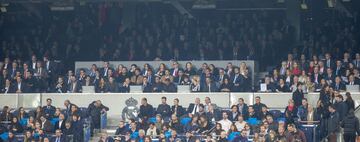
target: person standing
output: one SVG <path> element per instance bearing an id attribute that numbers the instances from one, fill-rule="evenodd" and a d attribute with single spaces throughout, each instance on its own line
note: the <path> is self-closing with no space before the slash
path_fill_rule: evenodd
<path id="1" fill-rule="evenodd" d="M 344 118 L 341 124 L 341 126 L 344 130 L 344 138 L 345 142 L 355 142 L 357 134 L 358 135 L 360 135 L 359 123 L 359 119 L 355 116 L 354 111 L 353 109 L 350 109 L 347 116 Z"/>

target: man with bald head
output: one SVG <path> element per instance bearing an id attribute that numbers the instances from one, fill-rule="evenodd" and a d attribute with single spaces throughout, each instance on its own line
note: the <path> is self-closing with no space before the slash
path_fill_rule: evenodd
<path id="1" fill-rule="evenodd" d="M 190 103 L 189 107 L 188 108 L 187 112 L 189 115 L 189 117 L 191 117 L 198 112 L 199 112 L 200 98 L 195 98 L 195 102 L 194 103 Z"/>

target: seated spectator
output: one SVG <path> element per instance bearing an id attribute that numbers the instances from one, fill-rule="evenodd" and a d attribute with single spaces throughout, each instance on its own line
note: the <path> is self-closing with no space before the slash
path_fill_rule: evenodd
<path id="1" fill-rule="evenodd" d="M 258 96 L 256 96 L 255 99 L 255 105 L 254 103 L 253 108 L 257 116 L 261 116 L 260 115 L 262 111 L 262 109 L 264 106 L 267 107 L 265 104 L 261 103 L 261 98 Z"/>
<path id="2" fill-rule="evenodd" d="M 61 77 L 58 77 L 57 83 L 55 84 L 54 91 L 52 92 L 59 93 L 66 93 L 68 88 L 66 83 L 64 82 L 63 77 L 59 76 Z"/>
<path id="3" fill-rule="evenodd" d="M 230 90 L 233 92 L 240 92 L 241 88 L 240 87 L 241 81 L 241 77 L 240 73 L 239 68 L 234 68 L 234 74 L 235 75 L 231 76 L 231 80 L 233 84 L 233 88 Z"/>
<path id="4" fill-rule="evenodd" d="M 191 83 L 191 81 L 189 77 L 185 75 L 184 74 L 184 78 L 181 82 L 180 85 L 190 85 Z"/>
<path id="5" fill-rule="evenodd" d="M 352 74 L 348 76 L 348 83 L 345 85 L 359 85 L 360 83 L 360 79 L 356 78 L 355 78 L 353 74 Z"/>
<path id="6" fill-rule="evenodd" d="M 142 77 L 141 72 L 139 68 L 136 68 L 134 74 L 131 78 L 131 84 L 134 85 L 141 85 L 143 81 L 143 75 Z"/>
<path id="7" fill-rule="evenodd" d="M 162 92 L 163 90 L 163 83 L 161 81 L 160 77 L 156 76 L 155 79 L 155 81 L 153 85 L 151 86 L 153 87 L 152 90 L 154 92 Z"/>
<path id="8" fill-rule="evenodd" d="M 276 89 L 276 92 L 290 92 L 290 88 L 287 86 L 282 78 L 279 79 L 279 84 Z"/>
<path id="9" fill-rule="evenodd" d="M 268 111 L 268 110 L 267 106 L 263 106 L 261 110 L 261 112 L 258 116 L 260 117 L 257 117 L 261 120 L 263 120 L 267 118 L 265 117 L 272 114 Z"/>
<path id="10" fill-rule="evenodd" d="M 154 111 L 153 106 L 147 103 L 147 99 L 146 98 L 142 98 L 141 101 L 140 112 L 138 116 L 142 121 L 146 121 L 154 115 Z"/>
<path id="11" fill-rule="evenodd" d="M 171 81 L 169 82 L 174 82 L 174 78 L 168 69 L 166 71 L 165 69 L 165 74 L 161 77 L 161 81 L 164 83 L 167 79 Z"/>
<path id="12" fill-rule="evenodd" d="M 182 133 L 183 131 L 183 127 L 180 122 L 178 118 L 177 119 L 176 115 L 172 114 L 174 115 L 171 115 L 171 119 L 169 124 L 170 128 L 176 131 L 177 132 Z"/>
<path id="13" fill-rule="evenodd" d="M 166 92 L 177 92 L 177 86 L 173 83 L 172 83 L 170 79 L 166 79 L 164 82 L 163 86 L 163 90 L 161 91 Z"/>
<path id="14" fill-rule="evenodd" d="M 206 111 L 205 113 L 205 108 L 203 104 L 199 104 L 199 108 L 197 113 L 195 113 L 195 116 L 200 117 L 201 115 L 205 115 Z"/>
<path id="15" fill-rule="evenodd" d="M 239 115 L 238 111 L 238 107 L 236 105 L 232 105 L 231 108 L 229 120 L 233 122 L 236 121 L 237 121 L 237 119 Z"/>
<path id="16" fill-rule="evenodd" d="M 15 88 L 15 93 L 27 93 L 28 92 L 28 88 L 26 84 L 27 83 L 23 83 L 23 79 L 20 77 L 16 77 L 16 82 L 14 86 Z"/>
<path id="17" fill-rule="evenodd" d="M 198 76 L 193 76 L 192 79 L 190 86 L 191 92 L 200 92 L 201 88 L 200 87 L 200 77 Z"/>
<path id="18" fill-rule="evenodd" d="M 17 118 L 19 118 L 19 120 L 25 119 L 29 118 L 29 114 L 27 113 L 23 107 L 19 107 L 17 114 Z"/>
<path id="19" fill-rule="evenodd" d="M 1 89 L 1 93 L 7 94 L 8 93 L 14 93 L 15 91 L 13 86 L 10 80 L 8 79 L 5 80 L 5 84 Z"/>
<path id="20" fill-rule="evenodd" d="M 218 89 L 216 85 L 211 79 L 211 78 L 208 77 L 205 79 L 205 81 L 206 79 L 205 84 L 202 88 L 202 92 L 217 92 L 218 90 Z"/>
<path id="21" fill-rule="evenodd" d="M 256 113 L 253 107 L 253 105 L 250 105 L 248 108 L 248 114 L 249 115 L 245 116 L 245 120 L 249 120 L 247 119 L 252 118 L 260 119 L 259 115 Z"/>
<path id="22" fill-rule="evenodd" d="M 42 106 L 44 107 L 42 109 L 46 118 L 49 119 L 53 118 L 53 117 L 55 113 L 56 109 L 53 105 L 52 107 L 52 99 L 48 98 L 47 100 L 46 98 L 46 106 Z"/>
<path id="23" fill-rule="evenodd" d="M 175 98 L 173 102 L 175 104 L 171 107 L 171 111 L 173 115 L 174 113 L 178 118 L 179 116 L 179 118 L 185 114 L 185 109 L 180 105 L 179 104 L 179 99 L 177 98 Z"/>
<path id="24" fill-rule="evenodd" d="M 248 109 L 248 105 L 245 103 L 243 98 L 239 98 L 238 101 L 237 107 L 238 107 L 239 114 L 243 116 L 244 118 L 244 120 L 246 120 L 248 116 L 248 112 L 249 114 Z"/>
<path id="25" fill-rule="evenodd" d="M 150 123 L 149 126 L 149 127 L 146 132 L 146 135 L 151 137 L 152 138 L 156 138 L 158 136 L 159 132 L 156 127 L 154 123 Z"/>
<path id="26" fill-rule="evenodd" d="M 234 124 L 235 124 L 236 128 L 240 131 L 242 131 L 247 123 L 248 122 L 244 121 L 244 119 L 242 115 L 238 115 L 237 120 Z"/>
<path id="27" fill-rule="evenodd" d="M 272 83 L 271 82 L 269 77 L 265 77 L 264 85 L 265 83 L 266 86 L 266 88 L 265 92 L 275 92 L 276 90 L 276 86 Z"/>
<path id="28" fill-rule="evenodd" d="M 228 78 L 224 78 L 226 79 L 223 79 L 223 83 L 221 84 L 219 90 L 222 92 L 230 92 L 233 87 L 232 83 L 228 81 L 230 80 Z"/>
<path id="29" fill-rule="evenodd" d="M 53 133 L 54 128 L 53 127 L 53 126 L 50 121 L 43 116 L 40 117 L 41 123 L 41 129 L 44 130 L 45 133 Z"/>
<path id="30" fill-rule="evenodd" d="M 23 128 L 20 123 L 17 117 L 13 117 L 11 122 L 10 125 L 9 130 L 15 133 L 23 133 Z"/>
<path id="31" fill-rule="evenodd" d="M 220 117 L 221 114 L 218 109 L 215 109 L 212 105 L 208 107 L 208 110 L 205 115 L 206 115 L 208 120 L 213 122 L 218 121 L 221 119 L 221 115 Z"/>
<path id="32" fill-rule="evenodd" d="M 232 123 L 228 118 L 228 114 L 225 112 L 223 112 L 222 115 L 222 120 L 218 121 L 219 125 L 220 123 L 222 127 L 225 132 L 228 132 L 230 129 L 230 125 L 231 127 Z"/>
<path id="33" fill-rule="evenodd" d="M 267 115 L 266 117 L 266 121 L 268 125 L 268 129 L 270 130 L 277 131 L 279 126 L 278 122 L 276 120 L 275 122 L 272 115 Z"/>
<path id="34" fill-rule="evenodd" d="M 102 133 L 101 138 L 100 136 L 100 141 L 105 142 L 112 142 L 115 140 L 111 137 L 107 135 L 109 134 L 105 133 Z M 140 137 L 140 132 L 139 135 Z"/>
<path id="35" fill-rule="evenodd" d="M 191 117 L 197 113 L 198 111 L 199 113 L 200 98 L 195 98 L 195 102 L 194 103 L 190 103 L 188 107 L 187 108 L 187 112 L 189 116 L 190 117 Z"/>
<path id="36" fill-rule="evenodd" d="M 161 100 L 161 104 L 159 104 L 157 108 L 156 113 L 159 114 L 164 118 L 170 118 L 171 114 L 171 109 L 169 105 L 168 105 L 166 101 L 167 101 L 167 98 L 166 97 L 162 97 Z"/>
<path id="37" fill-rule="evenodd" d="M 185 65 L 184 74 L 188 76 L 192 76 L 196 74 L 196 71 L 195 71 L 191 62 L 187 62 Z"/>
<path id="38" fill-rule="evenodd" d="M 174 83 L 177 84 L 181 84 L 183 82 L 186 75 L 185 75 L 183 70 L 181 69 L 180 68 L 177 72 L 177 76 L 175 77 L 174 78 Z"/>
<path id="39" fill-rule="evenodd" d="M 60 129 L 56 129 L 55 132 L 55 137 L 52 137 L 51 141 L 56 142 L 66 142 L 66 135 L 65 137 Z"/>
<path id="40" fill-rule="evenodd" d="M 67 122 L 65 122 L 65 129 L 61 132 L 63 132 L 63 135 L 68 136 L 68 135 L 72 135 L 74 132 L 73 127 L 70 125 L 73 124 L 69 121 Z"/>
<path id="41" fill-rule="evenodd" d="M 308 105 L 308 103 L 306 98 L 304 98 L 302 99 L 302 103 L 301 105 L 297 107 L 297 117 L 299 120 L 300 121 L 306 121 L 308 107 L 307 109 Z"/>
<path id="42" fill-rule="evenodd" d="M 295 141 L 300 140 L 298 141 L 306 142 L 306 137 L 304 133 L 305 132 L 300 131 L 302 130 L 297 129 L 295 125 L 293 124 L 288 124 L 287 129 L 289 133 L 286 137 L 286 141 Z"/>
<path id="43" fill-rule="evenodd" d="M 65 120 L 65 115 L 61 113 L 58 118 L 60 119 L 55 123 L 55 130 L 62 130 L 62 131 L 66 129 L 65 124 L 66 123 Z"/>
<path id="44" fill-rule="evenodd" d="M 112 93 L 120 92 L 119 91 L 118 84 L 116 83 L 114 78 L 110 76 L 109 79 L 108 83 L 106 84 L 108 84 L 108 88 L 107 92 Z"/>
<path id="45" fill-rule="evenodd" d="M 0 121 L 12 121 L 13 116 L 14 117 L 12 113 L 10 112 L 11 110 L 8 106 L 4 106 L 2 110 L 2 113 L 0 115 Z"/>
<path id="46" fill-rule="evenodd" d="M 108 92 L 109 89 L 108 84 L 105 80 L 104 78 L 101 78 L 98 84 L 95 89 L 95 92 L 98 93 L 104 93 Z"/>
<path id="47" fill-rule="evenodd" d="M 72 82 L 68 85 L 68 89 L 67 92 L 70 93 L 80 93 L 82 92 L 82 88 L 81 85 L 76 79 L 74 75 L 73 74 L 70 78 L 70 82 Z"/>
<path id="48" fill-rule="evenodd" d="M 302 103 L 302 99 L 304 99 L 304 94 L 302 88 L 302 84 L 298 83 L 300 84 L 297 84 L 297 88 L 295 92 L 293 92 L 292 97 L 293 102 L 294 100 L 295 106 L 295 107 L 299 107 Z"/>
<path id="49" fill-rule="evenodd" d="M 130 91 L 130 79 L 128 78 L 126 78 L 122 84 L 121 84 L 119 88 L 119 92 L 124 93 L 129 93 Z"/>
<path id="50" fill-rule="evenodd" d="M 120 121 L 117 129 L 116 130 L 115 135 L 123 135 L 115 138 L 120 138 L 124 139 L 126 134 L 129 130 L 128 129 L 125 125 L 125 122 L 124 121 Z"/>
<path id="51" fill-rule="evenodd" d="M 346 87 L 342 82 L 341 78 L 338 76 L 335 78 L 335 82 L 332 87 L 333 87 L 335 91 L 345 91 L 346 89 Z"/>
<path id="52" fill-rule="evenodd" d="M 144 78 L 143 76 L 142 89 L 144 93 L 148 92 L 152 92 L 152 88 L 153 89 L 151 85 L 148 81 L 148 78 L 145 76 Z"/>

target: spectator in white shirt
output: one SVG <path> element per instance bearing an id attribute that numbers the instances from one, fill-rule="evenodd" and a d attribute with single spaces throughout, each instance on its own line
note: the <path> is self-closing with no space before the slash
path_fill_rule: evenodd
<path id="1" fill-rule="evenodd" d="M 229 127 L 233 124 L 232 123 L 229 119 L 228 121 L 228 114 L 225 112 L 223 112 L 222 115 L 223 119 L 217 122 L 220 123 L 222 126 L 223 130 L 227 133 L 227 131 L 231 128 Z"/>

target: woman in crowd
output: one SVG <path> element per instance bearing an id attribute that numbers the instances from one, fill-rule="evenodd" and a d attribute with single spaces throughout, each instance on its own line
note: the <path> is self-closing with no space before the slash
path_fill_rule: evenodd
<path id="1" fill-rule="evenodd" d="M 157 69 L 156 76 L 162 77 L 161 76 L 165 75 L 165 70 L 167 69 L 165 64 L 163 63 L 162 62 L 159 66 L 158 71 Z"/>
<path id="2" fill-rule="evenodd" d="M 287 123 L 294 123 L 294 118 L 295 118 L 297 113 L 296 110 L 297 109 L 295 105 L 293 100 L 291 98 L 288 102 L 288 106 L 286 108 L 284 114 L 285 112 L 285 118 Z"/>
<path id="3" fill-rule="evenodd" d="M 192 79 L 190 86 L 191 93 L 192 92 L 200 92 L 201 91 L 200 84 L 200 77 L 198 76 L 193 76 Z"/>
<path id="4" fill-rule="evenodd" d="M 17 116 L 19 119 L 20 120 L 24 119 L 29 118 L 29 114 L 27 113 L 23 107 L 19 107 L 18 111 L 18 115 Z"/>
<path id="5" fill-rule="evenodd" d="M 199 118 L 199 123 L 198 121 L 199 125 L 199 133 L 208 132 L 206 131 L 210 130 L 211 127 L 209 121 L 208 121 L 206 116 L 205 115 L 201 115 Z"/>
<path id="6" fill-rule="evenodd" d="M 9 130 L 13 131 L 15 133 L 23 133 L 23 128 L 19 121 L 17 117 L 13 117 L 11 122 Z"/>
<path id="7" fill-rule="evenodd" d="M 0 121 L 11 121 L 14 116 L 13 115 L 10 111 L 12 110 L 7 106 L 4 106 L 1 114 L 0 115 Z"/>
<path id="8" fill-rule="evenodd" d="M 225 77 L 227 78 L 224 78 L 223 82 L 220 86 L 220 91 L 223 92 L 229 92 L 232 90 L 230 89 L 234 87 L 233 86 L 232 82 L 229 82 L 229 78 Z"/>
<path id="9" fill-rule="evenodd" d="M 187 62 L 185 66 L 185 68 L 184 73 L 188 76 L 190 77 L 196 74 L 196 72 L 194 68 L 193 67 L 193 66 L 191 62 Z"/>

